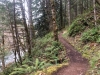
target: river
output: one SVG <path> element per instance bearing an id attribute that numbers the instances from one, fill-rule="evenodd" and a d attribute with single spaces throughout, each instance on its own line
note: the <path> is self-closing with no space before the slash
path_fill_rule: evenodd
<path id="1" fill-rule="evenodd" d="M 13 52 L 14 51 L 11 51 L 6 55 L 4 61 L 5 59 L 5 65 L 9 65 L 7 64 L 12 63 L 15 61 L 15 56 Z M 0 70 L 1 72 L 2 63 L 1 58 L 0 61 Z M 24 56 L 24 54 L 21 50 L 21 56 Z M 18 60 L 18 56 L 17 54 L 17 58 Z"/>

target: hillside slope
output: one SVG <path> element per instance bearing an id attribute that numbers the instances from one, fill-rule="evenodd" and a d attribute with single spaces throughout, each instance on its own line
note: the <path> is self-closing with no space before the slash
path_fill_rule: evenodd
<path id="1" fill-rule="evenodd" d="M 71 44 L 78 50 L 78 52 L 82 54 L 82 57 L 84 57 L 88 59 L 89 61 L 90 67 L 88 68 L 90 68 L 87 73 L 86 75 L 100 75 L 99 67 L 100 67 L 99 63 L 100 61 L 100 8 L 98 5 L 97 10 L 96 14 L 97 12 L 96 18 L 97 16 L 97 25 L 95 26 L 94 24 L 93 11 L 89 11 L 89 12 L 84 14 L 76 19 L 67 29 L 63 31 L 63 35 L 70 43 Z"/>

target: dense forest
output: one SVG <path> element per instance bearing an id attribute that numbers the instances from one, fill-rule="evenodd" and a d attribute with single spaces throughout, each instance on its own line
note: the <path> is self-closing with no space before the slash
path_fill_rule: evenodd
<path id="1" fill-rule="evenodd" d="M 100 75 L 100 0 L 0 0 L 0 75 Z"/>

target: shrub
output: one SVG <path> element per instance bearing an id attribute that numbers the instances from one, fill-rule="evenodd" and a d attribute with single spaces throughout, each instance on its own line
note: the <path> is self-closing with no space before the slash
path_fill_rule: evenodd
<path id="1" fill-rule="evenodd" d="M 90 15 L 93 13 L 90 12 L 88 12 L 84 14 L 79 17 L 73 22 L 69 28 L 68 33 L 68 35 L 73 37 L 77 35 L 82 33 L 85 29 L 89 28 L 93 28 L 94 26 L 94 19 L 93 15 Z"/>
<path id="2" fill-rule="evenodd" d="M 32 64 L 31 65 L 25 64 L 22 65 L 22 66 L 15 68 L 14 69 L 9 75 L 23 75 L 31 73 L 33 71 L 40 70 L 44 68 L 44 64 L 49 64 L 44 62 L 46 61 L 40 61 L 37 57 L 35 61 L 35 62 L 32 63 L 31 61 Z"/>
<path id="3" fill-rule="evenodd" d="M 85 27 L 81 22 L 81 18 L 76 19 L 74 22 L 73 22 L 69 28 L 68 33 L 69 36 L 73 36 L 73 37 L 78 34 L 80 34 L 83 30 L 84 32 Z"/>
<path id="4" fill-rule="evenodd" d="M 52 34 L 50 33 L 46 35 L 46 36 L 41 39 L 37 39 L 37 42 L 36 42 L 34 47 L 32 51 L 33 55 L 32 53 L 33 57 L 38 58 L 42 61 L 46 60 L 46 61 L 54 64 L 57 63 L 58 59 L 60 62 L 60 60 L 65 58 L 66 52 L 63 48 L 59 42 L 55 41 L 53 41 L 52 36 Z"/>
<path id="5" fill-rule="evenodd" d="M 15 65 L 17 64 L 12 64 L 11 66 L 7 67 L 4 71 L 4 75 L 9 75 L 13 70 L 16 66 Z"/>
<path id="6" fill-rule="evenodd" d="M 45 49 L 45 53 L 44 53 L 45 58 L 47 58 L 47 59 L 49 62 L 52 62 L 52 63 L 57 63 L 58 60 L 60 60 L 61 58 L 65 58 L 63 57 L 63 54 L 60 54 L 60 52 L 64 51 L 64 50 L 62 50 L 62 47 L 59 42 L 54 41 L 51 43 L 52 44 L 47 46 L 47 48 Z M 62 57 L 60 58 L 60 57 Z M 66 53 L 66 52 L 65 52 Z M 64 55 L 65 55 L 65 54 Z"/>
<path id="7" fill-rule="evenodd" d="M 85 42 L 90 42 L 88 41 L 93 42 L 99 42 L 100 40 L 100 33 L 97 31 L 100 31 L 96 28 L 92 28 L 92 29 L 87 30 L 89 31 L 84 32 L 81 38 L 82 41 Z"/>

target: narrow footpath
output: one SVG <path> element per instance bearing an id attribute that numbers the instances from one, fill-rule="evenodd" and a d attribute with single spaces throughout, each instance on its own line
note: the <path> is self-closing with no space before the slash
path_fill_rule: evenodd
<path id="1" fill-rule="evenodd" d="M 61 34 L 59 34 L 59 41 L 65 46 L 67 53 L 66 57 L 67 56 L 70 60 L 69 61 L 69 65 L 66 67 L 64 67 L 60 69 L 56 72 L 52 75 L 85 75 L 87 70 L 88 70 L 89 66 L 88 60 L 82 57 L 82 55 L 70 44 L 67 40 L 63 38 Z"/>

